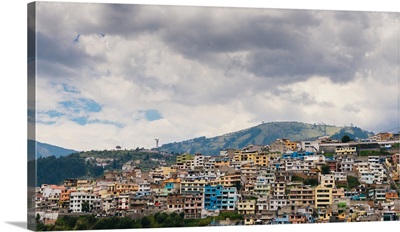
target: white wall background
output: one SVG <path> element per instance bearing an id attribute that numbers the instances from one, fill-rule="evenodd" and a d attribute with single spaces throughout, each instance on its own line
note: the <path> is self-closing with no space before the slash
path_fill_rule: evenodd
<path id="1" fill-rule="evenodd" d="M 1 205 L 0 210 L 0 231 L 26 231 L 26 139 L 27 135 L 26 122 L 26 37 L 27 1 L 9 1 L 1 1 L 1 35 L 0 39 L 1 75 L 0 92 L 1 96 L 0 133 L 1 156 L 0 167 L 3 185 L 0 190 Z M 400 12 L 400 3 L 392 0 L 382 0 L 378 1 L 366 0 L 362 1 L 330 0 L 325 1 L 315 0 L 282 0 L 278 1 L 266 0 L 262 1 L 248 0 L 163 0 L 132 0 L 106 1 L 100 0 L 86 2 L 138 3 L 147 4 L 194 5 L 253 7 L 276 8 L 309 9 L 355 10 L 368 11 L 383 11 Z M 298 226 L 276 226 L 230 227 L 229 230 L 234 231 L 243 230 L 247 231 L 256 230 L 261 231 L 268 230 L 272 231 L 285 230 L 307 231 L 311 230 L 346 231 L 354 230 L 363 231 L 380 231 L 391 228 L 398 228 L 400 222 L 390 223 L 392 222 L 374 223 L 360 223 Z M 194 231 L 216 231 L 222 228 L 195 228 Z M 186 231 L 185 227 L 180 229 L 157 229 L 157 231 Z M 122 231 L 139 231 L 131 229 Z M 399 30 L 398 27 L 392 30 Z"/>

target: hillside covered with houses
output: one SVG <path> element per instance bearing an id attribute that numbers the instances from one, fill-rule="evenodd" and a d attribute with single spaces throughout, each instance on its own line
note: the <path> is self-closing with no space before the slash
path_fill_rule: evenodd
<path id="1" fill-rule="evenodd" d="M 149 155 L 144 152 L 142 156 L 123 156 L 108 157 L 86 153 L 80 156 L 84 163 L 103 168 L 96 177 L 76 178 L 68 177 L 58 184 L 42 183 L 35 188 L 32 198 L 31 215 L 38 224 L 39 229 L 53 230 L 74 229 L 163 227 L 186 226 L 256 225 L 273 224 L 287 224 L 376 221 L 399 221 L 400 211 L 399 185 L 400 168 L 399 133 L 379 133 L 367 138 L 356 140 L 345 135 L 340 139 L 324 136 L 311 140 L 294 141 L 284 138 L 279 138 L 268 144 L 249 144 L 240 149 L 230 148 L 220 150 L 219 155 L 209 155 L 205 153 L 184 153 L 173 155 L 155 149 L 150 152 L 156 156 Z M 110 223 L 112 219 L 119 223 Z"/>

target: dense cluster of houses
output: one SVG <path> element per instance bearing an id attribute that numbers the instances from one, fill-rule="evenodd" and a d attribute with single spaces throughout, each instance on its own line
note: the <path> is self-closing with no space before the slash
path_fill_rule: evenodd
<path id="1" fill-rule="evenodd" d="M 44 223 L 53 223 L 61 215 L 72 215 L 93 214 L 98 217 L 119 216 L 138 218 L 158 212 L 183 212 L 185 218 L 193 219 L 214 216 L 226 211 L 243 215 L 243 221 L 228 220 L 213 221 L 213 225 L 254 224 L 317 223 L 322 222 L 379 221 L 399 220 L 400 208 L 399 190 L 400 154 L 391 150 L 390 155 L 382 156 L 371 155 L 363 156 L 359 155 L 362 150 L 376 150 L 389 149 L 395 144 L 399 144 L 399 139 L 384 139 L 343 143 L 324 137 L 314 141 L 293 142 L 287 139 L 279 139 L 266 146 L 250 145 L 240 150 L 228 149 L 221 151 L 219 156 L 210 156 L 202 154 L 181 154 L 176 157 L 176 163 L 170 166 L 162 165 L 145 172 L 133 160 L 126 163 L 121 170 L 107 170 L 102 178 L 94 179 L 66 179 L 61 186 L 44 184 L 36 189 L 35 200 L 36 211 Z M 358 186 L 349 187 L 349 179 L 358 180 Z"/>

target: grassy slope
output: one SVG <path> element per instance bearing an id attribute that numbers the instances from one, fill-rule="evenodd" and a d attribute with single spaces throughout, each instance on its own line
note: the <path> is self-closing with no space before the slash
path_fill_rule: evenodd
<path id="1" fill-rule="evenodd" d="M 357 134 L 358 137 L 366 137 L 366 133 L 360 129 L 351 127 L 345 128 L 327 125 L 318 125 L 295 122 L 276 122 L 272 123 L 265 123 L 254 127 L 231 133 L 211 138 L 202 137 L 177 143 L 164 144 L 161 148 L 161 150 L 169 152 L 175 152 L 199 153 L 215 155 L 219 153 L 219 150 L 227 148 L 242 148 L 250 144 L 255 144 L 264 145 L 269 144 L 279 138 L 286 138 L 295 141 L 314 139 L 325 135 L 334 136 L 340 139 L 343 134 Z"/>

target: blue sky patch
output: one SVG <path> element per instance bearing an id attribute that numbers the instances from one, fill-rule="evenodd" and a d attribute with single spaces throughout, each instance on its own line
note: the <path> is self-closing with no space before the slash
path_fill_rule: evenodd
<path id="1" fill-rule="evenodd" d="M 80 91 L 76 88 L 75 87 L 64 84 L 62 84 L 63 88 L 65 92 L 74 93 L 80 93 Z"/>
<path id="2" fill-rule="evenodd" d="M 70 119 L 74 122 L 78 123 L 80 125 L 86 125 L 87 123 L 87 121 L 88 117 L 77 117 Z"/>
<path id="3" fill-rule="evenodd" d="M 83 111 L 86 112 L 100 112 L 101 110 L 101 105 L 90 99 L 80 98 L 79 98 L 72 101 L 66 101 L 58 103 L 62 106 L 62 107 L 75 113 L 79 113 Z"/>
<path id="4" fill-rule="evenodd" d="M 116 122 L 114 122 L 106 120 L 100 120 L 96 119 L 94 120 L 89 121 L 86 123 L 96 123 L 108 125 L 112 125 L 117 127 L 119 128 L 123 128 L 124 126 L 124 124 Z"/>
<path id="5" fill-rule="evenodd" d="M 47 111 L 46 113 L 49 117 L 53 118 L 56 117 L 60 117 L 66 114 L 53 110 L 49 110 L 51 111 Z"/>
<path id="6" fill-rule="evenodd" d="M 148 110 L 144 111 L 145 114 L 145 118 L 149 121 L 153 121 L 157 120 L 162 119 L 162 116 L 160 112 L 156 110 L 152 109 L 153 110 Z"/>

